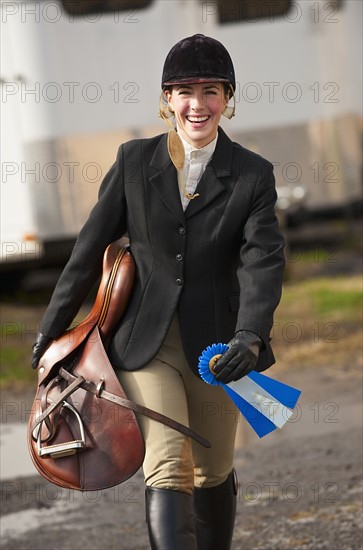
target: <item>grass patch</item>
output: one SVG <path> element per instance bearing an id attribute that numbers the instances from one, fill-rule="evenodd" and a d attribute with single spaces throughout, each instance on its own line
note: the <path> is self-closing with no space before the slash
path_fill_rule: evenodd
<path id="1" fill-rule="evenodd" d="M 280 316 L 285 320 L 295 321 L 297 319 L 308 317 L 312 318 L 321 317 L 325 318 L 331 316 L 342 322 L 347 321 L 359 321 L 361 317 L 363 304 L 362 297 L 362 282 L 360 276 L 352 276 L 350 277 L 344 277 L 318 278 L 296 283 L 287 284 L 284 286 L 282 298 L 276 316 Z"/>
<path id="2" fill-rule="evenodd" d="M 37 380 L 37 371 L 34 371 L 31 367 L 32 346 L 39 328 L 39 322 L 45 310 L 45 306 L 30 307 L 28 304 L 20 306 L 19 304 L 7 304 L 3 302 L 1 305 L 1 317 L 3 322 L 0 324 L 1 358 L 0 381 L 0 389 L 3 390 L 9 389 L 17 391 L 21 391 L 27 388 L 34 388 Z M 75 318 L 74 324 L 83 320 L 88 313 L 90 308 L 86 304 Z"/>
<path id="3" fill-rule="evenodd" d="M 35 371 L 31 369 L 30 362 L 30 351 L 24 346 L 16 347 L 8 346 L 3 348 L 1 355 L 0 387 L 0 388 L 15 387 L 18 389 L 27 387 L 28 385 L 34 386 L 37 379 L 37 375 Z"/>
<path id="4" fill-rule="evenodd" d="M 343 316 L 360 314 L 362 307 L 362 295 L 360 291 L 356 290 L 334 290 L 327 288 L 320 288 L 312 295 L 312 299 L 316 312 L 324 316 L 338 313 Z"/>
<path id="5" fill-rule="evenodd" d="M 363 303 L 362 298 L 362 284 L 360 276 L 349 277 L 331 277 L 310 279 L 305 281 L 285 285 L 281 302 L 276 312 L 273 333 L 273 345 L 279 365 L 290 368 L 294 366 L 307 366 L 330 365 L 335 368 L 352 369 L 361 369 L 362 357 L 362 344 L 361 327 Z"/>

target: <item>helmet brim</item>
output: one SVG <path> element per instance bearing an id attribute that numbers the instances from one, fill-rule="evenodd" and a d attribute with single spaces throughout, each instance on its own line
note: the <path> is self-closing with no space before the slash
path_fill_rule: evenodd
<path id="1" fill-rule="evenodd" d="M 189 84 L 210 83 L 219 82 L 223 83 L 230 84 L 230 81 L 228 79 L 215 77 L 187 77 L 182 78 L 176 78 L 168 81 L 163 84 L 163 87 L 181 84 Z"/>

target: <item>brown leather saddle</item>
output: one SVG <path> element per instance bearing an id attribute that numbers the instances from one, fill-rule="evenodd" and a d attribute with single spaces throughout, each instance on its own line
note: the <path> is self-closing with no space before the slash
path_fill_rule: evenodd
<path id="1" fill-rule="evenodd" d="M 128 400 L 105 351 L 105 346 L 113 330 L 122 318 L 132 291 L 135 274 L 135 264 L 128 245 L 123 238 L 109 245 L 104 254 L 102 276 L 93 308 L 87 317 L 77 326 L 68 330 L 60 337 L 52 342 L 40 360 L 38 368 L 38 384 L 28 424 L 28 446 L 34 465 L 43 477 L 54 484 L 71 489 L 86 490 L 98 490 L 116 485 L 131 477 L 142 465 L 145 451 L 144 444 L 135 413 L 143 414 L 182 432 L 208 448 L 210 443 L 187 427 L 161 414 Z"/>

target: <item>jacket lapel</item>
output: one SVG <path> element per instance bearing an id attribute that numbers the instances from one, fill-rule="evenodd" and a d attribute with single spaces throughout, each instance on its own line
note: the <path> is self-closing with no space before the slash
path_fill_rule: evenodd
<path id="1" fill-rule="evenodd" d="M 184 214 L 181 203 L 177 178 L 177 173 L 175 168 L 170 159 L 167 149 L 167 134 L 164 134 L 160 140 L 156 148 L 150 164 L 154 168 L 158 170 L 154 175 L 150 177 L 150 181 L 154 189 L 162 201 L 169 210 L 183 223 L 185 222 Z"/>

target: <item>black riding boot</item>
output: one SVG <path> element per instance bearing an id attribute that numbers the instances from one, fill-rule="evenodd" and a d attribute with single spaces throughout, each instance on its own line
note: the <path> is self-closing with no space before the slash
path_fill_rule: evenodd
<path id="1" fill-rule="evenodd" d="M 197 550 L 230 550 L 232 541 L 236 510 L 237 483 L 235 469 L 229 475 L 225 482 L 215 487 L 209 488 L 195 488 L 193 497 L 194 505 L 195 522 L 197 538 Z"/>
<path id="2" fill-rule="evenodd" d="M 145 492 L 146 500 L 146 519 L 148 526 L 149 539 L 152 550 L 197 550 L 196 540 L 192 508 L 192 497 L 179 491 L 159 488 L 147 487 Z"/>

